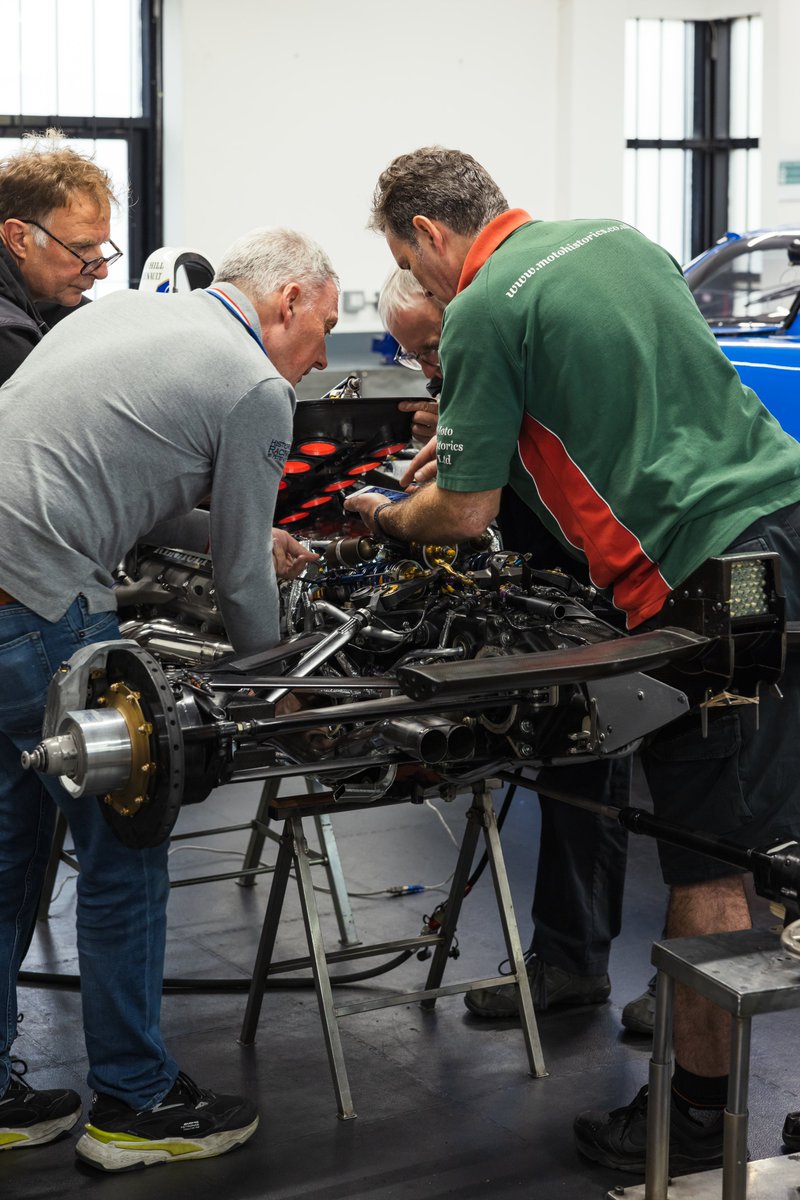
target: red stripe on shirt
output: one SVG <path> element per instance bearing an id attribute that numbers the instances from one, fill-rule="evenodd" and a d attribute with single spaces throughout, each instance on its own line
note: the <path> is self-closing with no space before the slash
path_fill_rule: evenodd
<path id="1" fill-rule="evenodd" d="M 568 453 L 562 441 L 535 418 L 525 413 L 521 428 L 518 448 L 522 462 L 532 479 L 542 501 L 557 522 L 566 539 L 586 555 L 593 584 L 602 588 L 613 587 L 614 603 L 627 614 L 627 627 L 631 628 L 659 612 L 670 590 L 657 565 L 645 552 L 637 537 L 620 522 Z"/>
<path id="2" fill-rule="evenodd" d="M 240 306 L 226 293 L 219 288 L 212 288 L 210 287 L 206 290 L 213 295 L 217 295 L 224 298 L 227 302 L 236 312 L 244 323 L 250 328 L 252 328 L 252 324 Z"/>

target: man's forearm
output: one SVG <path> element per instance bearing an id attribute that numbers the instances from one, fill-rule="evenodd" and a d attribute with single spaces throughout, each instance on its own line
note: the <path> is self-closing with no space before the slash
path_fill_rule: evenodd
<path id="1" fill-rule="evenodd" d="M 454 523 L 448 505 L 442 501 L 442 493 L 434 485 L 419 490 L 405 501 L 380 506 L 379 526 L 375 532 L 382 532 L 394 539 L 403 542 L 458 541 L 464 536 Z"/>
<path id="2" fill-rule="evenodd" d="M 414 493 L 406 500 L 386 505 L 383 497 L 374 493 L 356 494 L 348 499 L 345 506 L 348 510 L 358 511 L 374 529 L 373 513 L 380 508 L 378 533 L 402 542 L 439 542 L 456 543 L 480 535 L 496 513 L 495 493 L 460 493 L 442 490 L 433 484 Z"/>

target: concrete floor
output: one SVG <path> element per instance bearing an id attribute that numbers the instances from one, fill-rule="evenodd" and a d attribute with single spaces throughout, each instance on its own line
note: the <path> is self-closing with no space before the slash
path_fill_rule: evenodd
<path id="1" fill-rule="evenodd" d="M 72 1197 L 112 1189 L 115 1200 L 147 1200 L 154 1195 L 186 1200 L 219 1192 L 228 1200 L 269 1197 L 273 1200 L 416 1200 L 604 1197 L 609 1186 L 641 1182 L 592 1165 L 574 1151 L 570 1125 L 577 1110 L 626 1103 L 646 1079 L 649 1042 L 621 1032 L 621 1005 L 642 990 L 650 974 L 649 945 L 660 935 L 664 901 L 653 842 L 637 837 L 631 845 L 624 928 L 612 955 L 612 999 L 605 1005 L 548 1012 L 539 1019 L 548 1078 L 529 1077 L 519 1027 L 470 1018 L 460 996 L 441 998 L 431 1015 L 410 1004 L 352 1016 L 340 1023 L 357 1120 L 339 1121 L 313 991 L 301 986 L 267 992 L 255 1046 L 238 1044 L 245 994 L 167 994 L 163 1003 L 163 1027 L 171 1050 L 184 1070 L 214 1089 L 248 1094 L 260 1103 L 261 1127 L 245 1148 L 222 1158 L 109 1178 L 75 1164 L 71 1137 L 38 1150 L 0 1155 L 0 1195 L 17 1200 Z M 247 890 L 228 880 L 172 890 L 167 975 L 193 979 L 224 978 L 245 981 L 252 967 L 269 884 L 269 875 Z M 350 892 L 371 892 L 401 883 L 439 884 L 452 871 L 456 852 L 447 832 L 429 806 L 403 805 L 339 814 L 333 822 Z M 88 1100 L 78 994 L 33 985 L 19 993 L 25 1019 L 15 1051 L 27 1060 L 34 1086 L 72 1085 Z M 800 1107 L 800 1091 L 792 1050 L 800 1029 L 798 1013 L 761 1017 L 753 1023 L 750 1155 L 760 1158 L 779 1154 L 784 1112 Z M 488 871 L 465 903 L 459 928 L 460 958 L 448 965 L 445 982 L 491 975 L 505 955 Z M 537 841 L 538 804 L 534 793 L 518 792 L 502 833 L 524 944 L 530 937 L 529 908 Z M 381 896 L 351 900 L 358 934 L 367 941 L 414 935 L 443 893 L 434 891 L 396 899 Z M 50 920 L 38 930 L 26 967 L 34 971 L 74 972 L 74 874 L 63 866 Z M 173 879 L 236 868 L 247 836 L 239 833 L 183 841 L 172 857 Z M 256 810 L 257 784 L 220 788 L 204 804 L 184 809 L 177 829 L 187 832 L 250 819 Z M 425 967 L 415 960 L 370 983 L 336 989 L 336 1000 L 423 986 Z M 302 920 L 290 880 L 288 907 L 279 932 L 278 958 L 305 954 Z M 459 837 L 467 800 L 434 806 Z M 319 893 L 325 936 L 333 949 L 339 938 L 329 899 Z M 265 860 L 274 862 L 275 846 L 268 842 Z M 320 887 L 326 883 L 322 868 L 314 868 Z"/>

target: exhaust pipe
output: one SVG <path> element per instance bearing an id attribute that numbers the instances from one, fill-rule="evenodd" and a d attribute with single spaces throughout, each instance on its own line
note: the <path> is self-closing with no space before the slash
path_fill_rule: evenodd
<path id="1" fill-rule="evenodd" d="M 381 723 L 378 730 L 381 738 L 387 744 L 407 751 L 420 761 L 433 764 L 441 762 L 462 760 L 471 757 L 474 751 L 474 734 L 468 727 L 436 716 L 426 716 L 417 718 L 398 717 Z"/>
<path id="2" fill-rule="evenodd" d="M 224 640 L 206 636 L 199 632 L 163 619 L 156 619 L 148 622 L 128 622 L 121 626 L 122 637 L 133 639 L 142 647 L 165 661 L 192 667 L 206 667 L 233 653 L 233 647 Z"/>
<path id="3" fill-rule="evenodd" d="M 469 759 L 473 756 L 475 749 L 475 738 L 473 730 L 466 725 L 456 723 L 449 726 L 448 739 L 448 759 L 452 761 L 460 761 Z"/>

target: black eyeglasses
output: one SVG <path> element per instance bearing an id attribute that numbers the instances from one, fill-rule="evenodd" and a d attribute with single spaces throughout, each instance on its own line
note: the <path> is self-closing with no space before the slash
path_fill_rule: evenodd
<path id="1" fill-rule="evenodd" d="M 406 350 L 399 345 L 394 358 L 395 363 L 417 371 L 421 370 L 423 364 L 433 368 L 438 368 L 440 364 L 438 349 L 432 349 L 418 353 Z"/>
<path id="2" fill-rule="evenodd" d="M 114 248 L 114 253 L 87 260 L 36 220 L 21 218 L 26 223 L 34 226 L 42 231 L 50 238 L 82 262 L 81 275 L 89 275 L 101 268 L 104 264 L 108 266 L 122 258 L 123 253 L 110 238 L 108 243 Z"/>

